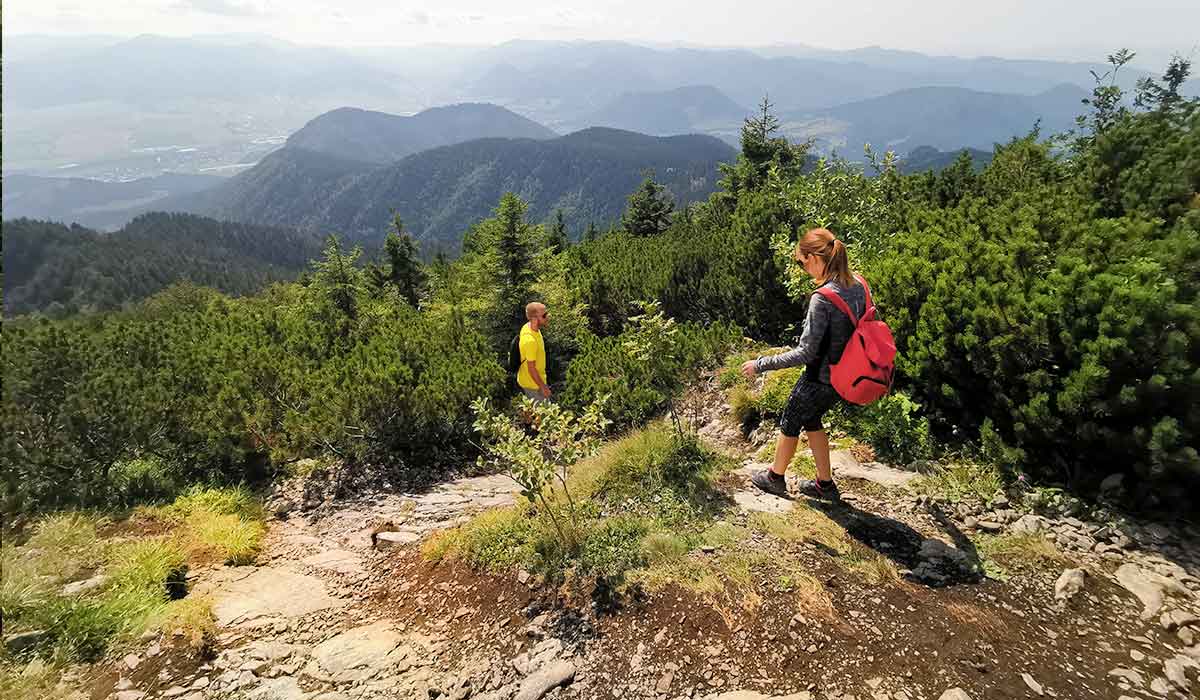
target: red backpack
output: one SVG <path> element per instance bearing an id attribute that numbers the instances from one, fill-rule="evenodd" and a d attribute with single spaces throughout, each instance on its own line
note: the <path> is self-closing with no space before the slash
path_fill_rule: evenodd
<path id="1" fill-rule="evenodd" d="M 865 405 L 881 398 L 889 392 L 893 378 L 897 351 L 892 332 L 885 323 L 875 319 L 876 310 L 872 302 L 869 286 L 863 277 L 854 275 L 865 291 L 865 310 L 861 319 L 856 317 L 844 299 L 833 289 L 823 287 L 815 290 L 850 318 L 856 327 L 848 341 L 839 362 L 831 365 L 831 383 L 840 396 L 848 402 L 859 405 Z"/>

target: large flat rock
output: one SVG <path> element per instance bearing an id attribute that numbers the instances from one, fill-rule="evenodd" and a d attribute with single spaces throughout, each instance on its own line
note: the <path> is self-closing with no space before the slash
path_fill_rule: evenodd
<path id="1" fill-rule="evenodd" d="M 358 554 L 346 550 L 334 549 L 320 552 L 304 558 L 302 563 L 319 568 L 345 574 L 361 573 L 364 571 L 361 560 Z"/>
<path id="2" fill-rule="evenodd" d="M 322 643 L 313 649 L 311 656 L 320 666 L 323 671 L 338 681 L 365 680 L 404 657 L 410 652 L 401 646 L 405 639 L 394 627 L 392 621 L 381 621 L 346 631 Z"/>
<path id="3" fill-rule="evenodd" d="M 225 584 L 212 592 L 214 599 L 213 611 L 219 625 L 229 626 L 269 617 L 294 618 L 322 610 L 343 607 L 346 602 L 332 597 L 327 593 L 325 585 L 320 579 L 280 568 L 262 567 L 245 577 Z"/>
<path id="4" fill-rule="evenodd" d="M 742 510 L 772 513 L 785 513 L 791 510 L 793 502 L 787 499 L 768 494 L 757 490 L 751 491 L 737 491 L 733 495 L 734 500 Z"/>
<path id="5" fill-rule="evenodd" d="M 849 450 L 836 450 L 831 453 L 831 463 L 834 479 L 854 478 L 867 480 L 890 488 L 903 487 L 918 476 L 918 474 L 893 468 L 876 462 L 860 463 Z"/>

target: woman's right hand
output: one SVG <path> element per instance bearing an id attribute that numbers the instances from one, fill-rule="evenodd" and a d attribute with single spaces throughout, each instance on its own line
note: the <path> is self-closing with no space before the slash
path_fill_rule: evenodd
<path id="1" fill-rule="evenodd" d="M 752 378 L 757 375 L 757 360 L 748 360 L 741 367 L 741 371 L 742 375 L 748 378 Z"/>

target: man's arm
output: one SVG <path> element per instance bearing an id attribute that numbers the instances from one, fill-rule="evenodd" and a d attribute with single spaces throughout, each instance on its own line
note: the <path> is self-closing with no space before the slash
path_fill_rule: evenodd
<path id="1" fill-rule="evenodd" d="M 550 388 L 543 380 L 536 366 L 536 362 L 531 360 L 527 362 L 527 368 L 530 376 L 545 396 L 549 396 L 551 392 Z"/>

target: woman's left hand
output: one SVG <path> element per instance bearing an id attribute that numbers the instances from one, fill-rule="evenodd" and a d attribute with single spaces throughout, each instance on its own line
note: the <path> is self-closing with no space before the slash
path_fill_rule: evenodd
<path id="1" fill-rule="evenodd" d="M 757 375 L 756 360 L 749 360 L 741 365 L 741 371 L 742 375 L 748 378 L 752 378 Z"/>

